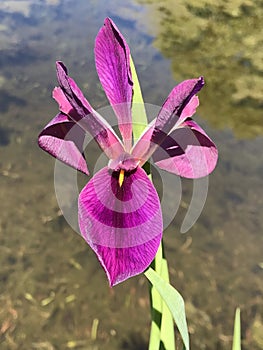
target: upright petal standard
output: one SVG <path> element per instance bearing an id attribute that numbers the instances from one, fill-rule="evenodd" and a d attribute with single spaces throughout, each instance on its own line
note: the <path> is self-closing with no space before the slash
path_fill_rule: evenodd
<path id="1" fill-rule="evenodd" d="M 60 112 L 44 129 L 39 136 L 39 146 L 53 156 L 72 167 L 89 175 L 83 151 L 84 136 L 88 131 L 108 157 L 108 165 L 94 175 L 80 193 L 78 202 L 79 212 L 79 225 L 82 236 L 94 251 L 106 272 L 110 285 L 112 286 L 144 271 L 150 264 L 155 256 L 161 241 L 163 228 L 160 201 L 155 188 L 142 167 L 150 157 L 161 168 L 184 177 L 195 178 L 207 175 L 214 169 L 217 161 L 217 149 L 213 142 L 191 118 L 199 103 L 196 94 L 204 85 L 203 77 L 184 81 L 173 89 L 154 120 L 149 125 L 136 143 L 132 146 L 132 116 L 131 111 L 134 89 L 130 64 L 130 50 L 124 38 L 117 27 L 110 18 L 106 18 L 103 26 L 98 33 L 95 44 L 95 58 L 97 70 L 101 83 L 117 118 L 121 140 L 108 122 L 93 109 L 73 79 L 69 77 L 65 65 L 61 62 L 57 62 L 57 73 L 59 86 L 54 89 L 53 96 L 58 103 Z"/>

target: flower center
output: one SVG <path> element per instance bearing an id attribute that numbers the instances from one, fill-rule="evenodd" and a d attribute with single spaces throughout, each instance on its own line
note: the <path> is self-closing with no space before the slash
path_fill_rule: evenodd
<path id="1" fill-rule="evenodd" d="M 123 169 L 125 171 L 129 171 L 133 170 L 138 167 L 139 163 L 139 160 L 134 158 L 133 156 L 128 153 L 123 153 L 120 155 L 115 159 L 111 159 L 108 164 L 108 167 L 114 171 L 118 171 Z"/>
<path id="2" fill-rule="evenodd" d="M 122 187 L 124 180 L 125 176 L 125 172 L 129 172 L 137 168 L 139 164 L 139 160 L 134 158 L 133 156 L 128 153 L 125 152 L 120 155 L 115 159 L 111 159 L 108 164 L 108 167 L 111 169 L 115 172 L 119 172 L 118 179 L 119 186 Z"/>

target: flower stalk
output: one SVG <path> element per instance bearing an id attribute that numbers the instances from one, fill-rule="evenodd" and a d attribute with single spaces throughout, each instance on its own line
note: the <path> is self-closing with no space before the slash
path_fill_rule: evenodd
<path id="1" fill-rule="evenodd" d="M 161 345 L 167 350 L 175 350 L 174 322 L 170 311 L 162 298 L 154 286 L 151 283 L 149 289 L 150 296 L 151 318 L 151 326 L 148 350 L 161 350 Z M 132 109 L 133 131 L 133 136 L 135 140 L 138 140 L 144 129 L 148 124 L 146 112 L 144 107 L 144 103 L 138 78 L 134 64 L 131 55 L 130 57 L 130 61 L 132 76 L 134 84 L 134 94 L 133 96 L 134 106 L 140 106 L 140 114 L 136 111 Z M 169 283 L 169 274 L 167 260 L 165 259 L 164 252 L 163 242 L 161 242 L 156 255 L 151 265 L 151 268 L 162 277 L 165 281 Z M 150 164 L 146 162 L 144 169 L 147 173 L 151 181 L 152 179 L 150 169 Z M 140 120 L 135 119 L 140 115 Z"/>

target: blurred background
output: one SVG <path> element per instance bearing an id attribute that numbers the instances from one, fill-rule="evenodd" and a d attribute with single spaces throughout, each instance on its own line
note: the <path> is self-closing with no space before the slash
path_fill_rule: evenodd
<path id="1" fill-rule="evenodd" d="M 192 192 L 192 180 L 182 180 L 182 200 L 177 215 L 163 235 L 171 276 L 171 282 L 184 296 L 192 349 L 231 349 L 235 307 L 241 307 L 243 349 L 263 350 L 263 206 L 262 185 L 263 163 L 263 57 L 262 0 L 147 0 L 113 0 L 109 2 L 100 0 L 44 0 L 10 1 L 0 0 L 0 348 L 4 350 L 26 349 L 146 350 L 149 335 L 150 317 L 147 279 L 141 275 L 110 289 L 104 273 L 92 251 L 64 220 L 57 204 L 54 188 L 54 160 L 37 147 L 37 135 L 58 111 L 56 103 L 51 98 L 52 89 L 56 85 L 55 60 L 63 60 L 72 76 L 77 82 L 94 108 L 106 106 L 107 101 L 96 74 L 93 51 L 95 37 L 105 17 L 111 16 L 127 40 L 137 68 L 145 101 L 160 106 L 174 85 L 182 80 L 204 75 L 207 84 L 199 94 L 200 105 L 196 119 L 219 147 L 219 164 L 209 179 L 209 193 L 204 209 L 196 224 L 185 234 L 180 234 L 180 228 L 188 207 Z M 79 180 L 87 182 L 87 177 Z"/>

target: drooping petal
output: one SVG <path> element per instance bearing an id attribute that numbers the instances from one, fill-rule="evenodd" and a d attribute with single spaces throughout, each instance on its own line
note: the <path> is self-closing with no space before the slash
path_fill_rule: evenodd
<path id="1" fill-rule="evenodd" d="M 192 120 L 187 120 L 178 128 L 174 128 L 167 136 L 152 156 L 155 163 L 161 168 L 168 171 L 187 178 L 199 178 L 207 175 L 211 173 L 215 167 L 218 157 L 218 152 L 216 146 L 199 125 Z"/>
<path id="2" fill-rule="evenodd" d="M 129 278 L 144 272 L 148 268 L 155 256 L 161 240 L 162 235 L 158 234 L 160 235 L 147 242 L 141 245 L 136 246 L 128 248 L 111 248 L 98 245 L 94 245 L 93 249 L 97 255 L 107 275 L 110 285 L 113 286 L 119 283 L 124 281 Z"/>
<path id="3" fill-rule="evenodd" d="M 91 134 L 108 157 L 111 159 L 118 157 L 124 150 L 122 143 L 112 128 L 105 119 L 100 116 L 91 106 L 85 98 L 82 92 L 77 85 L 74 80 L 67 75 L 67 70 L 62 62 L 57 62 L 57 75 L 61 90 L 59 93 L 59 97 L 57 99 L 57 92 L 55 92 L 54 97 L 58 102 L 61 108 L 68 108 L 68 106 L 60 102 L 61 98 L 61 93 L 63 94 L 71 106 L 75 113 L 68 112 L 69 117 L 83 129 Z M 66 113 L 63 109 L 62 112 Z"/>
<path id="4" fill-rule="evenodd" d="M 59 113 L 43 130 L 40 134 L 38 140 L 39 146 L 44 150 L 56 158 L 78 170 L 88 175 L 89 174 L 85 158 L 83 152 L 83 146 L 85 135 L 85 131 L 77 125 L 64 114 L 63 113 Z"/>
<path id="5" fill-rule="evenodd" d="M 110 285 L 114 285 L 130 277 L 138 274 L 144 271 L 149 265 L 154 258 L 160 243 L 162 232 L 162 217 L 159 198 L 156 190 L 144 171 L 140 167 L 130 172 L 125 172 L 124 179 L 122 186 L 120 187 L 118 181 L 119 172 L 113 172 L 106 167 L 94 175 L 94 176 L 84 188 L 80 194 L 79 199 L 79 223 L 81 234 L 97 255 L 108 276 Z"/>
<path id="6" fill-rule="evenodd" d="M 116 26 L 110 18 L 106 18 L 103 26 L 98 33 L 95 44 L 95 59 L 97 71 L 102 85 L 110 103 L 115 111 L 119 124 L 119 128 L 123 138 L 126 150 L 128 153 L 130 151 L 132 138 L 132 121 L 131 112 L 132 90 L 133 85 L 130 66 L 130 50 L 124 38 Z"/>

